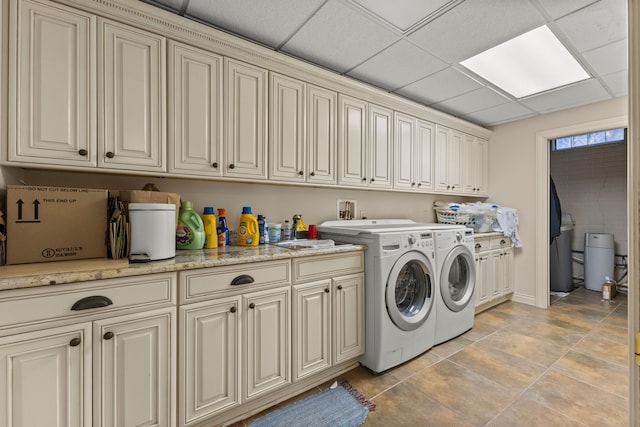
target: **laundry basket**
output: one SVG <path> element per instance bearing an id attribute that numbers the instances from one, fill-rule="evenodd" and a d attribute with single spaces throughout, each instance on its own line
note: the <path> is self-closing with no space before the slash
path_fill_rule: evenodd
<path id="1" fill-rule="evenodd" d="M 496 220 L 497 208 L 486 209 L 463 205 L 458 208 L 454 209 L 447 207 L 434 207 L 436 214 L 437 222 L 445 224 L 462 225 L 471 228 L 477 233 L 483 233 L 491 231 Z"/>

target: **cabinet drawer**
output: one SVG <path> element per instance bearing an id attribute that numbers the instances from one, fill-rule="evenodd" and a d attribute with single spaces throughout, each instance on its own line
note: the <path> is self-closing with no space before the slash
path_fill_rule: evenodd
<path id="1" fill-rule="evenodd" d="M 59 321 L 80 321 L 88 319 L 92 320 L 116 313 L 125 315 L 125 312 L 140 311 L 174 305 L 176 298 L 175 285 L 177 280 L 175 272 L 150 275 L 101 280 L 23 289 L 8 290 L 0 292 L 0 335 L 4 331 L 14 328 L 26 329 L 30 326 Z M 110 301 L 109 305 L 92 308 L 73 307 L 78 301 L 96 296 L 102 303 Z"/>
<path id="2" fill-rule="evenodd" d="M 503 237 L 496 237 L 491 239 L 491 241 L 490 245 L 491 249 L 506 248 L 510 247 L 511 245 L 511 239 L 507 237 L 501 236 Z"/>
<path id="3" fill-rule="evenodd" d="M 342 253 L 313 257 L 297 258 L 293 260 L 293 267 L 294 283 L 298 283 L 360 272 L 364 271 L 364 256 L 363 252 L 351 252 L 347 253 Z"/>
<path id="4" fill-rule="evenodd" d="M 289 260 L 281 260 L 234 265 L 179 272 L 179 304 L 189 303 L 228 295 L 239 294 L 259 288 L 287 285 L 291 284 Z"/>

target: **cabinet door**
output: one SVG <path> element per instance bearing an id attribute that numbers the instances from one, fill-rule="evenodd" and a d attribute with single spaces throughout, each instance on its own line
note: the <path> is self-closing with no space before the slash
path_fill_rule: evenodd
<path id="1" fill-rule="evenodd" d="M 147 425 L 168 426 L 175 425 L 175 387 L 176 343 L 175 308 L 169 308 L 97 321 L 93 325 L 94 368 L 93 372 L 94 386 L 94 419 L 93 426 L 118 426 Z"/>
<path id="2" fill-rule="evenodd" d="M 395 156 L 394 181 L 394 188 L 405 189 L 412 189 L 416 188 L 416 183 L 415 179 L 416 175 L 415 167 L 417 162 L 415 160 L 415 148 L 414 137 L 415 119 L 409 116 L 396 112 L 394 116 L 394 134 Z"/>
<path id="3" fill-rule="evenodd" d="M 290 287 L 251 293 L 243 296 L 242 309 L 245 313 L 243 331 L 245 346 L 243 377 L 244 379 L 243 399 L 249 399 L 266 393 L 277 388 L 290 383 L 290 354 L 291 350 L 290 339 Z"/>
<path id="4" fill-rule="evenodd" d="M 493 274 L 492 281 L 492 285 L 490 289 L 491 295 L 491 299 L 501 295 L 503 291 L 505 277 L 504 274 L 504 255 L 503 251 L 492 251 L 491 254 L 492 266 Z"/>
<path id="5" fill-rule="evenodd" d="M 134 166 L 136 170 L 149 171 L 166 171 L 165 124 L 165 38 L 136 28 L 110 21 L 98 19 L 98 67 L 99 147 L 98 166 L 107 168 L 129 170 Z"/>
<path id="6" fill-rule="evenodd" d="M 292 326 L 293 348 L 293 378 L 294 382 L 331 366 L 331 279 L 293 286 L 293 322 Z"/>
<path id="7" fill-rule="evenodd" d="M 62 426 L 79 427 L 91 425 L 92 402 L 91 397 L 91 324 L 87 323 L 0 338 L 0 415 L 0 427 L 27 426 Z"/>
<path id="8" fill-rule="evenodd" d="M 475 173 L 476 179 L 475 192 L 477 195 L 486 196 L 488 193 L 488 170 L 489 166 L 488 149 L 488 141 L 484 139 L 476 138 L 475 163 Z"/>
<path id="9" fill-rule="evenodd" d="M 513 292 L 514 270 L 513 271 L 514 261 L 514 255 L 513 250 L 514 249 L 510 248 L 503 251 L 503 272 L 504 278 L 502 291 L 504 295 Z"/>
<path id="10" fill-rule="evenodd" d="M 239 385 L 240 342 L 239 313 L 240 297 L 232 297 L 183 306 L 180 309 L 179 376 L 179 425 L 184 425 L 226 409 L 240 404 Z"/>
<path id="11" fill-rule="evenodd" d="M 225 112 L 226 116 L 225 137 L 225 162 L 223 173 L 231 177 L 261 179 L 267 179 L 266 159 L 267 145 L 267 128 L 266 123 L 267 111 L 267 71 L 258 67 L 225 58 Z"/>
<path id="12" fill-rule="evenodd" d="M 462 157 L 463 135 L 460 131 L 452 130 L 447 149 L 447 179 L 451 192 L 460 193 L 463 191 L 462 184 Z"/>
<path id="13" fill-rule="evenodd" d="M 435 175 L 435 179 L 434 183 L 435 187 L 435 191 L 444 192 L 449 192 L 451 188 L 448 176 L 448 166 L 450 153 L 449 152 L 449 142 L 451 138 L 451 129 L 436 124 L 435 130 L 436 134 L 434 156 L 435 154 L 435 165 L 434 169 Z"/>
<path id="14" fill-rule="evenodd" d="M 169 121 L 168 125 L 169 145 L 169 172 L 191 175 L 216 177 L 222 175 L 222 94 L 222 57 L 218 55 L 176 42 L 169 41 L 168 94 Z"/>
<path id="15" fill-rule="evenodd" d="M 477 171 L 476 162 L 476 138 L 473 136 L 464 134 L 462 141 L 461 149 L 462 161 L 462 191 L 466 194 L 475 194 L 476 192 Z"/>
<path id="16" fill-rule="evenodd" d="M 304 182 L 307 173 L 305 169 L 305 153 L 306 149 L 305 130 L 305 98 L 306 86 L 303 82 L 271 72 L 270 77 L 270 142 L 269 146 L 270 152 L 270 179 L 278 181 L 285 181 Z"/>
<path id="17" fill-rule="evenodd" d="M 489 287 L 492 282 L 491 266 L 488 253 L 482 252 L 475 255 L 476 273 L 475 291 L 476 297 L 475 307 L 476 307 L 488 301 L 489 299 Z"/>
<path id="18" fill-rule="evenodd" d="M 334 321 L 333 328 L 333 363 L 337 364 L 360 355 L 364 352 L 365 347 L 364 338 L 364 274 L 357 274 L 332 279 L 333 283 L 333 317 Z"/>
<path id="19" fill-rule="evenodd" d="M 368 157 L 367 142 L 367 103 L 354 98 L 340 95 L 339 98 L 339 162 L 338 183 L 343 184 L 359 186 L 367 186 L 366 167 Z"/>
<path id="20" fill-rule="evenodd" d="M 384 188 L 391 188 L 393 180 L 393 120 L 392 111 L 388 109 L 370 104 L 369 109 L 369 141 L 368 145 L 369 151 L 369 160 L 366 177 L 369 187 Z"/>
<path id="21" fill-rule="evenodd" d="M 307 181 L 328 184 L 336 184 L 336 115 L 337 93 L 316 86 L 308 85 L 307 98 Z"/>
<path id="22" fill-rule="evenodd" d="M 18 10 L 12 9 L 11 24 L 16 36 L 11 41 L 15 47 L 14 66 L 9 67 L 10 77 L 9 140 L 8 161 L 71 166 L 96 166 L 96 112 L 95 79 L 96 61 L 95 50 L 96 22 L 94 16 L 59 5 L 38 3 L 26 0 L 12 3 Z"/>
<path id="23" fill-rule="evenodd" d="M 419 120 L 416 121 L 416 133 L 414 146 L 416 163 L 415 161 L 417 189 L 426 192 L 432 191 L 434 187 L 433 155 L 434 147 L 434 125 L 430 123 Z"/>

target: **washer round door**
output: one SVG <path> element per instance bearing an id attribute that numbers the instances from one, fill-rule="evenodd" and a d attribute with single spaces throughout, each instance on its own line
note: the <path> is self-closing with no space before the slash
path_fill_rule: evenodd
<path id="1" fill-rule="evenodd" d="M 388 313 L 394 324 L 402 330 L 409 331 L 419 328 L 427 319 L 433 307 L 434 291 L 433 270 L 430 262 L 422 252 L 412 251 L 404 254 L 396 261 L 389 275 L 386 286 L 386 304 Z"/>
<path id="2" fill-rule="evenodd" d="M 466 246 L 458 245 L 453 248 L 447 255 L 442 266 L 440 281 L 440 294 L 445 304 L 451 311 L 458 312 L 462 310 L 472 301 L 475 285 L 476 272 L 473 254 Z"/>

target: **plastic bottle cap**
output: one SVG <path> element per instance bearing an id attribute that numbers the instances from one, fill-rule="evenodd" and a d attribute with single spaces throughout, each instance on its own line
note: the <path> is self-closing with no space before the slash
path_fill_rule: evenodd
<path id="1" fill-rule="evenodd" d="M 188 201 L 182 201 L 181 204 L 182 208 L 192 208 L 192 202 Z"/>
<path id="2" fill-rule="evenodd" d="M 242 214 L 251 214 L 252 212 L 251 207 L 243 207 L 242 210 Z"/>
<path id="3" fill-rule="evenodd" d="M 222 208 L 219 208 L 218 211 L 218 216 L 226 216 L 226 209 Z"/>
<path id="4" fill-rule="evenodd" d="M 214 211 L 215 212 L 213 207 L 204 207 L 204 209 L 203 214 L 208 215 L 214 215 Z"/>

